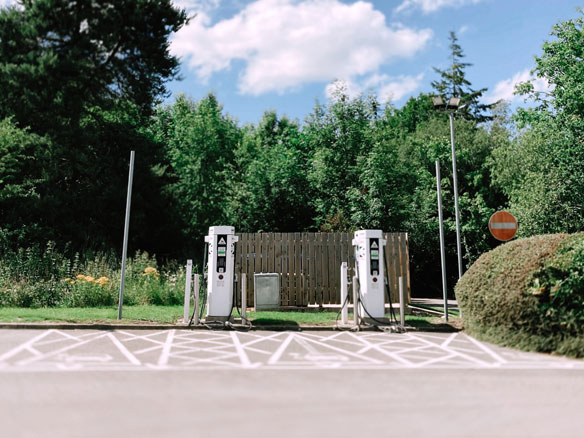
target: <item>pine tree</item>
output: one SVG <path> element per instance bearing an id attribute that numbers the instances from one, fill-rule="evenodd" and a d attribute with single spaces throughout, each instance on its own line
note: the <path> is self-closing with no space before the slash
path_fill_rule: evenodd
<path id="1" fill-rule="evenodd" d="M 487 88 L 483 88 L 475 91 L 466 77 L 466 68 L 474 65 L 463 61 L 465 56 L 454 31 L 450 31 L 450 44 L 451 68 L 443 70 L 434 67 L 434 71 L 440 75 L 441 79 L 437 81 L 432 81 L 431 85 L 435 89 L 437 94 L 441 96 L 446 100 L 452 97 L 457 97 L 461 98 L 461 106 L 465 106 L 458 111 L 464 118 L 474 120 L 478 122 L 483 122 L 492 120 L 493 118 L 490 112 L 497 104 L 486 104 L 480 103 L 480 99 L 487 90 Z"/>

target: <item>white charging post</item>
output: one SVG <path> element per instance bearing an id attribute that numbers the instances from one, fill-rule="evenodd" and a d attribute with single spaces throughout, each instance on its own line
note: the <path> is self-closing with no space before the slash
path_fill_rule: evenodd
<path id="1" fill-rule="evenodd" d="M 362 318 L 384 318 L 385 314 L 385 308 L 383 250 L 386 242 L 383 238 L 383 232 L 380 230 L 360 230 L 355 233 L 352 243 L 355 248 L 355 256 L 357 264 L 357 271 L 359 282 L 360 298 L 359 313 Z"/>
<path id="2" fill-rule="evenodd" d="M 207 309 L 206 318 L 208 319 L 226 320 L 230 317 L 233 305 L 234 265 L 235 244 L 238 240 L 234 227 L 228 226 L 215 226 L 209 228 L 209 235 L 205 237 L 205 241 L 208 245 Z"/>

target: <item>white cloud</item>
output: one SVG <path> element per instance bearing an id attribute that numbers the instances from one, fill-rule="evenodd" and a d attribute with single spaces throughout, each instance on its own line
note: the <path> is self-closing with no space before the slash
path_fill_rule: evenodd
<path id="1" fill-rule="evenodd" d="M 458 35 L 462 35 L 466 33 L 471 29 L 470 26 L 466 25 L 462 25 L 457 33 Z"/>
<path id="2" fill-rule="evenodd" d="M 188 11 L 210 11 L 215 9 L 219 7 L 220 0 L 173 0 L 173 5 L 180 8 L 185 9 Z"/>
<path id="3" fill-rule="evenodd" d="M 3 7 L 10 6 L 16 3 L 16 1 L 14 0 L 0 0 L 0 7 Z"/>
<path id="4" fill-rule="evenodd" d="M 485 98 L 488 103 L 493 103 L 501 99 L 510 102 L 521 100 L 523 97 L 513 94 L 516 85 L 521 82 L 532 81 L 535 91 L 547 91 L 551 88 L 549 84 L 544 78 L 534 78 L 531 74 L 529 69 L 527 69 L 517 73 L 512 77 L 501 81 L 496 84 L 492 92 Z"/>
<path id="5" fill-rule="evenodd" d="M 442 8 L 447 7 L 459 7 L 463 6 L 467 4 L 475 4 L 480 2 L 482 0 L 404 0 L 395 10 L 396 13 L 414 9 L 419 9 L 426 14 L 434 12 Z"/>
<path id="6" fill-rule="evenodd" d="M 328 99 L 334 99 L 338 93 L 340 91 L 352 98 L 354 98 L 368 90 L 374 92 L 382 103 L 399 101 L 402 98 L 409 95 L 419 88 L 421 84 L 424 74 L 420 74 L 416 76 L 406 76 L 402 75 L 395 77 L 391 77 L 385 74 L 374 74 L 361 81 L 355 81 L 350 79 L 340 80 L 336 80 L 328 84 L 325 88 L 325 94 Z"/>
<path id="7" fill-rule="evenodd" d="M 430 29 L 416 30 L 399 25 L 388 26 L 382 13 L 375 10 L 371 3 L 360 1 L 349 5 L 337 0 L 255 0 L 233 17 L 211 24 L 210 16 L 202 12 L 187 26 L 179 31 L 173 39 L 171 49 L 175 55 L 181 56 L 202 81 L 206 81 L 215 73 L 230 68 L 234 60 L 243 60 L 245 66 L 239 77 L 238 87 L 241 93 L 256 95 L 271 91 L 284 92 L 310 82 L 325 82 L 337 78 L 347 78 L 374 73 L 383 64 L 398 58 L 410 57 L 423 48 L 432 36 Z"/>

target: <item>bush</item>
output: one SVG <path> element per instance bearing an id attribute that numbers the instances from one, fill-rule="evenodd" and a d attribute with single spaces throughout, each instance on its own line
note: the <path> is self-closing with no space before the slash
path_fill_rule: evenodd
<path id="1" fill-rule="evenodd" d="M 508 346 L 544 352 L 552 352 L 579 357 L 584 357 L 584 232 L 572 235 L 563 234 L 545 235 L 510 242 L 482 255 L 465 274 L 456 286 L 455 293 L 463 314 L 465 329 L 471 334 L 484 340 Z"/>
<path id="2" fill-rule="evenodd" d="M 112 254 L 88 254 L 83 257 L 76 255 L 71 259 L 56 251 L 54 243 L 50 243 L 42 249 L 38 246 L 16 251 L 4 250 L 0 259 L 0 306 L 29 307 L 96 307 L 117 305 L 121 272 L 119 259 Z M 124 304 L 129 305 L 139 304 L 170 305 L 183 303 L 185 274 L 183 267 L 173 266 L 172 270 L 167 269 L 160 272 L 156 259 L 145 252 L 137 252 L 135 256 L 127 261 Z"/>

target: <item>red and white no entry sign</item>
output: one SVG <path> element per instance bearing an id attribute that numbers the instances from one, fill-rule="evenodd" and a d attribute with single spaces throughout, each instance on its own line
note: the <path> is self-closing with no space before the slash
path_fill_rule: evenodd
<path id="1" fill-rule="evenodd" d="M 488 224 L 491 234 L 497 239 L 501 241 L 507 241 L 513 238 L 517 234 L 518 223 L 516 219 L 512 214 L 505 211 L 500 211 L 493 214 L 489 220 Z"/>

